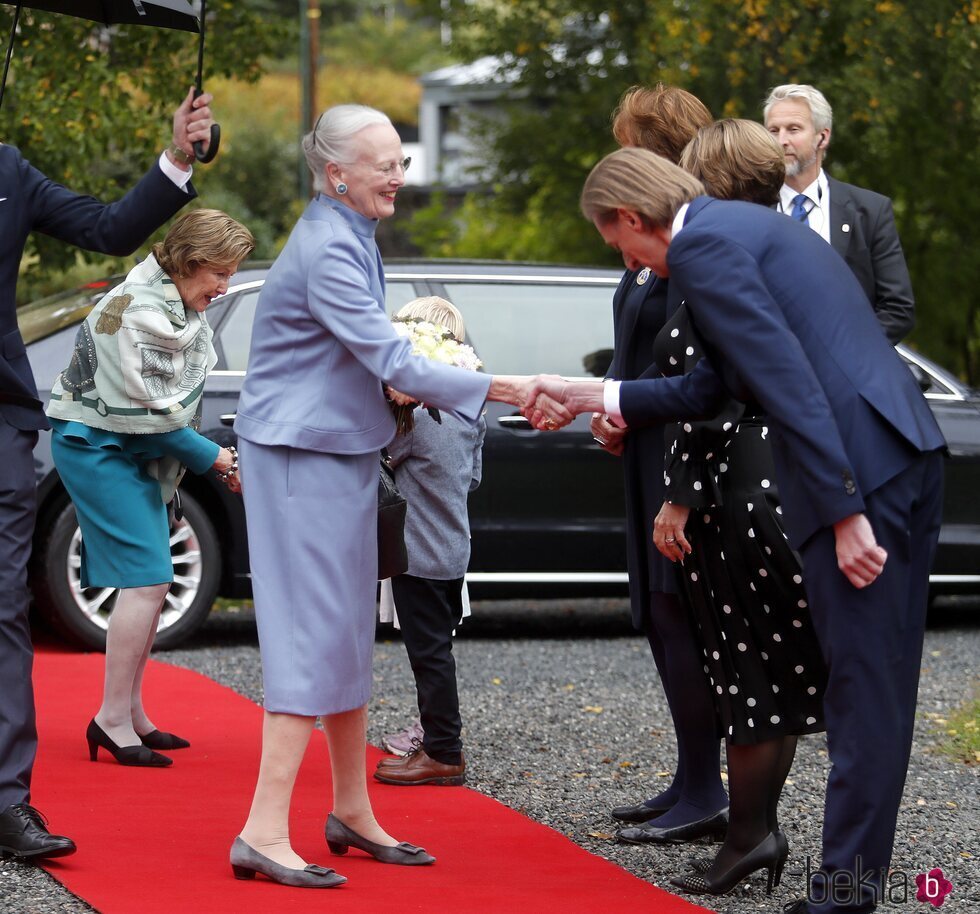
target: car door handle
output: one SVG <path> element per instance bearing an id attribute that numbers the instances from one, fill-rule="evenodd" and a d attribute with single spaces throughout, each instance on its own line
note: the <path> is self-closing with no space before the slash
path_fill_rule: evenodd
<path id="1" fill-rule="evenodd" d="M 237 416 L 237 413 L 230 414 L 223 414 L 219 417 L 222 424 L 228 426 L 232 426 Z"/>
<path id="2" fill-rule="evenodd" d="M 528 419 L 520 415 L 508 415 L 498 417 L 497 422 L 505 428 L 523 431 L 535 431 Z"/>

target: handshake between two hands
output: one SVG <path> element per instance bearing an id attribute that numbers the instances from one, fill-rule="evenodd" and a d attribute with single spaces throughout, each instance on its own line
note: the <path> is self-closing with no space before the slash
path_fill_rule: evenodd
<path id="1" fill-rule="evenodd" d="M 552 431 L 567 426 L 579 413 L 602 410 L 603 395 L 601 381 L 572 382 L 556 375 L 518 376 L 493 375 L 486 399 L 509 403 L 519 408 L 535 429 Z M 400 406 L 417 402 L 417 398 L 387 386 L 386 391 L 389 399 Z"/>
<path id="2" fill-rule="evenodd" d="M 577 409 L 572 397 L 571 382 L 557 375 L 540 375 L 522 379 L 520 396 L 512 401 L 535 429 L 551 431 L 559 429 L 571 423 L 577 414 L 587 410 Z M 601 385 L 599 391 L 601 398 Z"/>

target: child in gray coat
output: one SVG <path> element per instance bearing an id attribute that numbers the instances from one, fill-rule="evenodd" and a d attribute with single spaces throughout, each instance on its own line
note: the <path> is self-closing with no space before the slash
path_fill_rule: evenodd
<path id="1" fill-rule="evenodd" d="M 374 776 L 380 782 L 399 785 L 433 784 L 453 787 L 464 783 L 465 764 L 462 751 L 461 722 L 452 644 L 453 633 L 464 613 L 464 578 L 470 555 L 470 536 L 466 496 L 480 484 L 482 468 L 481 450 L 487 425 L 483 419 L 473 428 L 446 414 L 436 417 L 421 405 L 414 410 L 414 428 L 396 437 L 387 448 L 398 486 L 408 503 L 405 537 L 409 561 L 408 572 L 391 579 L 391 589 L 402 634 L 416 682 L 420 722 L 398 737 L 386 738 L 383 744 L 403 757 L 381 760 Z M 461 343 L 466 333 L 461 313 L 447 300 L 434 296 L 412 300 L 397 313 L 396 318 L 422 320 L 443 326 Z"/>

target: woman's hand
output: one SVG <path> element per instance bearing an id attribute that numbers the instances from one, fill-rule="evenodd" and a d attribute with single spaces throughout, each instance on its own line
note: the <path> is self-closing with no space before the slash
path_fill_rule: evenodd
<path id="1" fill-rule="evenodd" d="M 590 426 L 593 437 L 596 442 L 602 449 L 615 456 L 621 456 L 624 449 L 627 429 L 618 427 L 611 422 L 605 414 L 599 413 L 594 413 L 591 420 Z"/>
<path id="2" fill-rule="evenodd" d="M 238 453 L 234 447 L 226 448 L 221 447 L 212 468 L 220 479 L 226 484 L 230 491 L 237 493 L 241 493 L 241 484 L 238 469 Z"/>
<path id="3" fill-rule="evenodd" d="M 654 521 L 653 534 L 653 541 L 658 550 L 672 562 L 683 561 L 685 555 L 692 553 L 692 548 L 684 533 L 685 526 L 690 512 L 690 507 L 664 502 Z"/>

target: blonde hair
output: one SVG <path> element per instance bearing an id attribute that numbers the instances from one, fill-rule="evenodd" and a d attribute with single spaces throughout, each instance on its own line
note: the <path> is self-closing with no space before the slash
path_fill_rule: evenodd
<path id="1" fill-rule="evenodd" d="M 585 182 L 580 199 L 581 210 L 587 219 L 605 222 L 620 208 L 637 212 L 650 224 L 656 226 L 669 226 L 680 207 L 705 192 L 703 185 L 691 175 L 666 159 L 645 149 L 629 147 L 609 154 L 594 167 Z"/>
<path id="2" fill-rule="evenodd" d="M 621 147 L 633 146 L 647 149 L 677 163 L 684 148 L 700 128 L 712 123 L 712 114 L 697 97 L 683 89 L 659 83 L 652 88 L 633 86 L 625 92 L 612 116 L 613 135 Z"/>
<path id="3" fill-rule="evenodd" d="M 199 266 L 205 264 L 214 266 L 239 265 L 255 248 L 255 239 L 247 228 L 221 211 L 212 209 L 194 209 L 180 216 L 169 229 L 163 241 L 153 245 L 152 252 L 160 267 L 171 276 L 187 277 Z"/>
<path id="4" fill-rule="evenodd" d="M 783 152 L 778 142 L 761 124 L 750 120 L 729 118 L 721 120 L 701 129 L 685 149 L 680 160 L 680 166 L 702 182 L 708 194 L 721 199 L 746 201 L 766 205 L 776 204 L 785 175 L 785 164 Z"/>
<path id="5" fill-rule="evenodd" d="M 414 299 L 402 307 L 396 314 L 395 318 L 421 320 L 440 325 L 450 332 L 459 342 L 463 342 L 465 338 L 465 326 L 463 316 L 456 307 L 447 300 L 438 296 L 426 296 Z"/>

